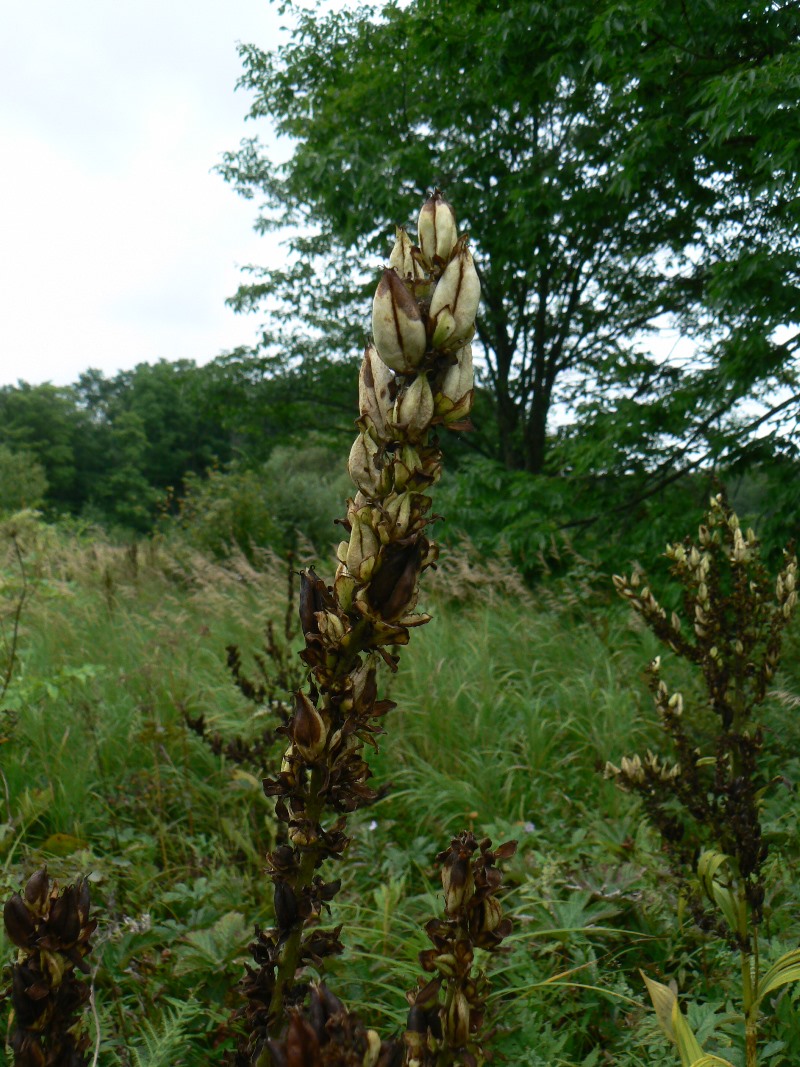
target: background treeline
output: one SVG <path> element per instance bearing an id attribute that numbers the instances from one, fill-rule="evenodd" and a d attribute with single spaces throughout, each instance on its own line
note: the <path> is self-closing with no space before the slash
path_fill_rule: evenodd
<path id="1" fill-rule="evenodd" d="M 292 469 L 314 471 L 324 483 L 342 474 L 343 463 L 335 464 L 331 451 L 339 432 L 351 432 L 353 368 L 332 363 L 312 378 L 307 369 L 270 375 L 232 355 L 200 368 L 191 361 L 144 363 L 110 378 L 95 370 L 86 371 L 73 386 L 63 387 L 24 384 L 0 388 L 0 509 L 8 511 L 26 507 L 42 508 L 48 518 L 73 516 L 126 534 L 151 532 L 161 518 L 185 511 L 198 517 L 215 500 L 218 514 L 226 505 L 231 525 L 210 547 L 222 550 L 228 533 L 245 546 L 250 539 L 280 547 L 306 519 L 313 522 L 308 537 L 319 540 L 310 507 L 304 513 L 291 477 Z M 313 441 L 300 452 L 292 449 L 294 426 L 311 418 L 316 429 Z M 270 484 L 281 499 L 266 500 Z M 326 397 L 323 404 L 314 399 L 317 389 Z"/>
<path id="2" fill-rule="evenodd" d="M 162 514 L 187 516 L 204 547 L 266 543 L 285 550 L 301 528 L 319 547 L 335 537 L 318 493 L 341 477 L 352 424 L 357 366 L 369 330 L 370 294 L 395 237 L 389 218 L 414 230 L 416 206 L 438 185 L 457 206 L 479 265 L 483 295 L 474 342 L 479 384 L 471 434 L 448 434 L 443 511 L 484 550 L 505 540 L 525 573 L 534 573 L 555 539 L 610 561 L 618 539 L 650 554 L 718 479 L 772 551 L 795 532 L 800 496 L 796 423 L 800 417 L 800 8 L 794 3 L 712 0 L 692 8 L 646 0 L 574 0 L 552 5 L 523 0 L 414 0 L 326 12 L 304 3 L 283 3 L 294 27 L 290 39 L 270 51 L 244 44 L 241 86 L 251 94 L 250 118 L 290 139 L 292 155 L 277 163 L 256 135 L 225 156 L 219 170 L 238 192 L 258 204 L 257 230 L 287 229 L 287 250 L 278 267 L 251 267 L 230 303 L 241 312 L 264 313 L 255 343 L 198 368 L 192 362 L 145 364 L 109 379 L 91 370 L 69 389 L 21 385 L 0 390 L 0 506 L 43 503 L 47 515 L 68 514 L 145 534 Z"/>
<path id="3" fill-rule="evenodd" d="M 91 523 L 125 539 L 177 526 L 201 549 L 223 556 L 236 547 L 250 556 L 257 546 L 285 552 L 303 538 L 323 552 L 339 538 L 330 517 L 340 513 L 344 498 L 352 492 L 345 465 L 356 390 L 357 360 L 313 360 L 294 369 L 238 352 L 199 367 L 192 361 L 145 363 L 109 378 L 91 369 L 70 386 L 17 384 L 0 388 L 0 512 L 38 507 L 47 518 Z M 791 438 L 771 452 L 768 446 L 746 462 L 702 466 L 670 480 L 655 493 L 641 493 L 642 477 L 596 468 L 582 473 L 556 467 L 538 474 L 508 468 L 491 447 L 498 433 L 489 390 L 480 389 L 477 398 L 474 432 L 446 434 L 448 469 L 440 493 L 449 521 L 441 536 L 453 542 L 467 537 L 484 554 L 504 546 L 529 578 L 554 565 L 567 545 L 611 566 L 620 538 L 644 551 L 663 542 L 685 508 L 698 509 L 716 481 L 724 483 L 741 511 L 775 550 L 795 531 L 800 474 Z"/>

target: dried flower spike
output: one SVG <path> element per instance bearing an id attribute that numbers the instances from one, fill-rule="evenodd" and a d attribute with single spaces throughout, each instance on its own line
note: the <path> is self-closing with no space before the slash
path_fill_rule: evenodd
<path id="1" fill-rule="evenodd" d="M 430 618 L 415 611 L 421 574 L 436 561 L 438 549 L 428 536 L 431 502 L 428 492 L 441 475 L 441 453 L 435 433 L 436 424 L 463 425 L 473 400 L 472 355 L 469 343 L 481 289 L 465 238 L 456 236 L 454 214 L 440 194 L 434 194 L 420 216 L 420 252 L 404 231 L 399 231 L 388 269 L 383 272 L 373 302 L 373 344 L 368 345 L 360 371 L 358 432 L 347 464 L 357 492 L 348 502 L 335 577 L 329 585 L 310 570 L 301 574 L 300 617 L 306 644 L 300 655 L 308 671 L 309 685 L 295 696 L 294 715 L 279 729 L 288 742 L 279 774 L 263 782 L 289 839 L 267 857 L 275 894 L 275 929 L 258 932 L 251 949 L 259 969 L 249 971 L 244 983 L 249 1031 L 240 1061 L 266 1067 L 270 1063 L 329 1062 L 314 1014 L 325 997 L 320 986 L 306 1012 L 309 983 L 302 970 L 308 965 L 320 970 L 325 958 L 342 950 L 338 929 L 323 929 L 319 922 L 340 883 L 326 882 L 318 871 L 347 848 L 346 815 L 384 795 L 370 784 L 371 771 L 364 757 L 364 744 L 375 745 L 392 702 L 378 699 L 377 677 L 380 664 L 397 669 L 397 647 L 409 642 L 410 631 Z M 473 937 L 491 944 L 503 935 L 503 921 L 477 888 Z M 449 908 L 465 907 L 475 863 L 465 871 L 454 865 L 450 873 Z M 477 1026 L 480 1014 L 466 990 L 467 1005 L 451 1011 L 451 1025 L 461 1035 Z M 362 1062 L 388 1065 L 393 1055 L 366 1036 Z"/>

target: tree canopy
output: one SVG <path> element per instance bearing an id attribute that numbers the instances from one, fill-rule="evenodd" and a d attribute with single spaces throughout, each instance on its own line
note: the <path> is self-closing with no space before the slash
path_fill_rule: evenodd
<path id="1" fill-rule="evenodd" d="M 226 157 L 221 172 L 243 195 L 261 199 L 259 227 L 299 226 L 289 266 L 258 272 L 233 298 L 239 308 L 270 307 L 266 351 L 352 353 L 366 333 L 366 314 L 352 331 L 353 309 L 367 310 L 364 276 L 386 258 L 393 237 L 384 224 L 405 203 L 404 225 L 422 196 L 439 186 L 458 207 L 461 225 L 470 231 L 484 291 L 477 332 L 485 355 L 484 378 L 497 426 L 497 454 L 507 466 L 535 472 L 637 475 L 638 493 L 649 493 L 699 461 L 751 458 L 797 414 L 800 133 L 796 104 L 800 91 L 800 9 L 794 4 L 715 0 L 689 6 L 642 0 L 565 0 L 557 5 L 518 0 L 415 0 L 327 13 L 285 2 L 297 25 L 290 41 L 271 52 L 246 44 L 242 85 L 254 94 L 250 114 L 294 141 L 290 160 L 275 164 L 255 136 Z M 693 344 L 676 359 L 652 342 L 667 325 Z M 367 247 L 370 262 L 353 253 Z"/>

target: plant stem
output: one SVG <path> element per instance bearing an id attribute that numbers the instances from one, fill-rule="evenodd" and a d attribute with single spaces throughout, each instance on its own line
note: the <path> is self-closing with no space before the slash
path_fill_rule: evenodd
<path id="1" fill-rule="evenodd" d="M 274 988 L 270 1004 L 270 1011 L 273 1017 L 271 1036 L 275 1037 L 279 1035 L 284 1022 L 283 1000 L 286 987 L 292 982 L 298 966 L 300 946 L 305 923 L 298 921 L 284 943 L 276 975 Z M 315 768 L 311 773 L 307 793 L 306 815 L 314 822 L 318 822 L 323 806 L 323 801 L 319 794 L 319 790 L 322 780 L 322 772 Z M 319 849 L 312 845 L 303 855 L 294 885 L 295 892 L 311 884 L 314 873 L 319 863 Z M 257 1063 L 257 1067 L 262 1067 L 263 1052 Z M 268 1058 L 263 1064 L 270 1063 Z"/>
<path id="2" fill-rule="evenodd" d="M 750 933 L 748 919 L 748 904 L 744 885 L 741 881 L 738 890 L 739 935 L 743 997 L 743 1010 L 745 1022 L 745 1043 L 746 1067 L 757 1067 L 758 1056 L 757 1041 L 757 1029 L 758 1009 L 757 1002 L 758 968 L 757 946 L 754 958 L 752 946 L 757 945 L 757 929 Z M 748 709 L 744 693 L 744 685 L 741 666 L 738 665 L 735 676 L 734 691 L 735 711 L 733 729 L 738 737 L 745 728 Z M 731 745 L 732 770 L 735 777 L 741 774 L 741 756 L 737 745 Z M 755 959 L 755 971 L 750 964 Z"/>
<path id="3" fill-rule="evenodd" d="M 13 613 L 13 622 L 11 642 L 8 652 L 8 661 L 5 675 L 0 686 L 0 699 L 4 698 L 11 682 L 16 661 L 20 622 L 23 607 L 28 594 L 28 588 L 27 577 L 22 552 L 17 537 L 12 534 L 11 539 L 14 549 L 22 580 L 22 589 Z"/>
<path id="4" fill-rule="evenodd" d="M 743 1010 L 745 1022 L 745 1041 L 746 1067 L 757 1067 L 758 1058 L 757 1041 L 757 1021 L 758 1017 L 757 994 L 758 975 L 752 972 L 751 963 L 752 955 L 748 930 L 746 897 L 744 887 L 740 885 L 738 895 L 740 951 L 743 999 Z"/>

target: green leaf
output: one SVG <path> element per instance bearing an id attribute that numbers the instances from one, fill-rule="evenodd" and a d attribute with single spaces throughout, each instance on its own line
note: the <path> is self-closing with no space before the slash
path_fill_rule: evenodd
<path id="1" fill-rule="evenodd" d="M 668 986 L 650 979 L 641 972 L 660 1024 L 669 1039 L 677 1046 L 681 1059 L 682 1067 L 692 1067 L 699 1060 L 704 1059 L 704 1053 L 691 1028 L 680 1010 L 676 993 Z"/>
<path id="2" fill-rule="evenodd" d="M 769 993 L 800 978 L 800 949 L 794 949 L 783 956 L 771 966 L 763 976 L 759 984 L 756 1005 L 760 1004 L 761 1000 Z"/>
<path id="3" fill-rule="evenodd" d="M 710 900 L 719 908 L 731 929 L 735 932 L 739 930 L 739 918 L 737 901 L 732 890 L 727 886 L 723 885 L 716 877 L 718 871 L 728 865 L 730 857 L 722 853 L 710 849 L 702 854 L 698 863 L 697 873 L 704 891 Z"/>

